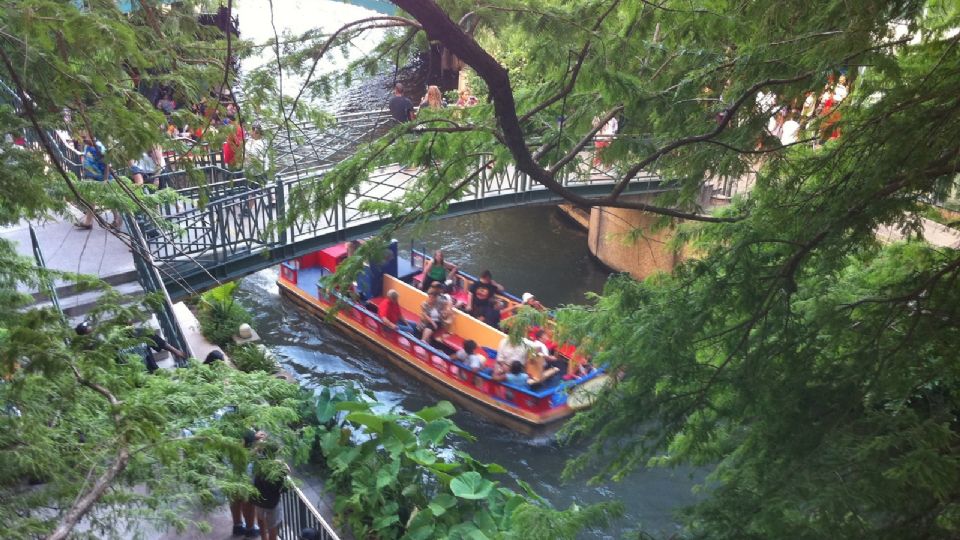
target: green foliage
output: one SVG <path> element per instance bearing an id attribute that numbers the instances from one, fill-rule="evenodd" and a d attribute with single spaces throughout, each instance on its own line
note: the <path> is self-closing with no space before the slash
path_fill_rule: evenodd
<path id="1" fill-rule="evenodd" d="M 235 300 L 234 294 L 239 282 L 230 282 L 215 288 L 201 295 L 201 299 L 197 315 L 203 335 L 210 341 L 222 347 L 226 347 L 232 344 L 232 338 L 237 332 L 240 324 L 252 322 L 252 316 L 242 305 Z"/>
<path id="2" fill-rule="evenodd" d="M 271 374 L 276 373 L 279 369 L 279 365 L 274 357 L 266 347 L 258 344 L 244 344 L 244 345 L 230 349 L 230 358 L 236 368 L 242 371 L 247 372 L 262 371 Z"/>
<path id="3" fill-rule="evenodd" d="M 500 486 L 494 477 L 507 471 L 498 465 L 481 463 L 461 451 L 444 451 L 449 435 L 471 438 L 449 418 L 456 410 L 447 401 L 411 414 L 386 413 L 384 406 L 349 388 L 332 390 L 325 387 L 305 408 L 316 411 L 317 426 L 307 428 L 306 433 L 315 437 L 327 468 L 328 486 L 337 493 L 335 510 L 357 537 L 400 538 L 518 538 L 530 536 L 528 525 L 536 525 L 538 538 L 572 538 L 585 527 L 602 526 L 622 511 L 617 504 L 605 504 L 582 508 L 575 505 L 564 511 L 554 509 L 543 499 L 532 493 L 521 494 Z"/>

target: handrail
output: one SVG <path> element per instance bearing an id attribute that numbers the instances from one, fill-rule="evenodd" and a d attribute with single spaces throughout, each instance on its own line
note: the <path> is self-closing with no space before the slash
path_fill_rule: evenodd
<path id="1" fill-rule="evenodd" d="M 281 505 L 284 517 L 279 529 L 279 538 L 283 540 L 299 540 L 301 531 L 306 528 L 314 528 L 319 534 L 321 540 L 340 540 L 339 536 L 299 488 L 294 485 L 292 488 L 282 493 L 278 504 Z"/>
<path id="2" fill-rule="evenodd" d="M 65 313 L 61 307 L 58 295 L 56 291 L 56 287 L 45 272 L 47 268 L 45 262 L 35 231 L 31 223 L 28 227 L 32 246 L 32 250 L 38 267 L 41 271 L 40 279 L 42 286 L 47 289 L 47 293 L 52 304 L 59 314 L 62 320 L 66 321 Z"/>
<path id="3" fill-rule="evenodd" d="M 162 309 L 156 313 L 160 325 L 166 340 L 172 343 L 189 357 L 194 357 L 193 352 L 174 313 L 172 300 L 156 267 L 142 232 L 136 219 L 129 214 L 125 214 L 124 219 L 133 241 L 132 255 L 139 280 L 145 291 L 149 293 L 156 292 L 162 293 L 163 299 Z M 185 360 L 175 359 L 177 367 L 186 367 Z"/>

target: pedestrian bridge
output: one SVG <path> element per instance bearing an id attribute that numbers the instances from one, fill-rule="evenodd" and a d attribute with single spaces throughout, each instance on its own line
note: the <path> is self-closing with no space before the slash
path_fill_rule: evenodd
<path id="1" fill-rule="evenodd" d="M 361 205 L 368 201 L 394 201 L 402 197 L 415 178 L 416 172 L 390 167 L 376 172 L 355 191 L 314 220 L 284 224 L 290 204 L 305 183 L 317 180 L 323 173 L 299 179 L 279 179 L 275 184 L 252 190 L 246 189 L 244 179 L 223 182 L 228 185 L 209 187 L 226 195 L 203 206 L 164 216 L 161 228 L 150 222 L 141 225 L 149 252 L 162 271 L 163 280 L 172 298 L 177 299 L 216 285 L 220 281 L 229 281 L 339 242 L 371 235 L 392 222 L 390 218 L 361 210 Z M 558 204 L 563 199 L 511 168 L 501 174 L 483 174 L 471 185 L 467 194 L 449 204 L 445 213 L 440 218 L 535 204 Z M 609 192 L 614 179 L 605 173 L 594 172 L 583 177 L 565 177 L 563 185 L 583 196 L 601 195 Z M 642 177 L 633 181 L 623 195 L 652 194 L 667 189 L 657 177 Z"/>
<path id="2" fill-rule="evenodd" d="M 251 183 L 215 166 L 209 167 L 203 172 L 213 181 L 203 188 L 190 187 L 178 190 L 185 201 L 161 211 L 159 219 L 139 221 L 143 239 L 171 297 L 175 300 L 336 243 L 372 235 L 386 226 L 396 224 L 391 217 L 362 209 L 368 202 L 396 202 L 410 191 L 421 171 L 392 166 L 376 170 L 363 182 L 335 205 L 311 220 L 287 221 L 294 206 L 305 204 L 307 187 L 320 180 L 332 167 L 324 150 L 308 152 L 303 148 L 297 148 L 278 159 L 282 174 L 269 185 L 250 189 Z M 512 167 L 500 170 L 483 168 L 478 161 L 479 173 L 467 183 L 462 196 L 450 201 L 440 218 L 528 205 L 558 204 L 563 199 Z M 568 189 L 582 196 L 600 196 L 608 193 L 616 178 L 608 172 L 589 166 L 589 158 L 558 180 Z M 658 193 L 671 188 L 654 176 L 639 176 L 623 192 L 624 196 Z M 345 156 L 363 135 L 355 132 L 348 137 L 336 134 L 326 139 L 336 145 L 335 155 Z M 307 169 L 292 167 L 291 162 L 302 158 L 312 166 Z M 383 123 L 372 121 L 364 124 L 371 130 L 382 129 Z"/>

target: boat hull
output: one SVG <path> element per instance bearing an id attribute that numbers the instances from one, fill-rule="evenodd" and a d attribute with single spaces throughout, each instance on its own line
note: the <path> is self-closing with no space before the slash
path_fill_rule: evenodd
<path id="1" fill-rule="evenodd" d="M 374 349 L 385 353 L 390 363 L 436 390 L 440 396 L 509 428 L 526 434 L 542 434 L 558 427 L 561 421 L 572 415 L 574 411 L 565 405 L 534 411 L 508 404 L 507 400 L 524 400 L 535 408 L 544 408 L 542 404 L 521 393 L 492 387 L 493 383 L 477 380 L 481 387 L 475 388 L 467 384 L 459 384 L 458 378 L 470 377 L 474 375 L 438 358 L 402 337 L 384 330 L 372 317 L 366 316 L 354 308 L 346 307 L 336 312 L 333 317 L 328 317 L 334 305 L 314 297 L 288 281 L 281 279 L 278 283 L 280 294 L 308 313 L 319 318 L 325 322 L 332 321 Z M 407 347 L 401 345 L 406 341 Z"/>

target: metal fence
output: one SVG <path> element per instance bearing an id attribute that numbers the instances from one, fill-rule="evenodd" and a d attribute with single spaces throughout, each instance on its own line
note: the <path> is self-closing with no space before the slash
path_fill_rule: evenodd
<path id="1" fill-rule="evenodd" d="M 193 357 L 193 352 L 173 311 L 173 304 L 162 279 L 150 255 L 145 239 L 136 219 L 128 214 L 123 217 L 129 231 L 132 243 L 132 255 L 140 284 L 146 293 L 162 293 L 163 301 L 161 308 L 155 313 L 165 339 L 179 349 L 185 352 L 188 357 Z M 175 360 L 178 367 L 186 367 L 185 360 L 177 358 Z"/>
<path id="2" fill-rule="evenodd" d="M 33 226 L 29 224 L 29 230 L 33 253 L 38 267 L 41 271 L 39 278 L 42 286 L 49 298 L 53 306 L 65 321 L 66 317 L 61 307 L 55 284 L 45 272 L 47 267 Z"/>
<path id="3" fill-rule="evenodd" d="M 279 504 L 282 508 L 284 517 L 279 532 L 279 538 L 283 540 L 299 540 L 301 532 L 308 527 L 317 531 L 321 540 L 341 540 L 334 530 L 324 519 L 299 488 L 294 487 L 281 494 Z"/>

